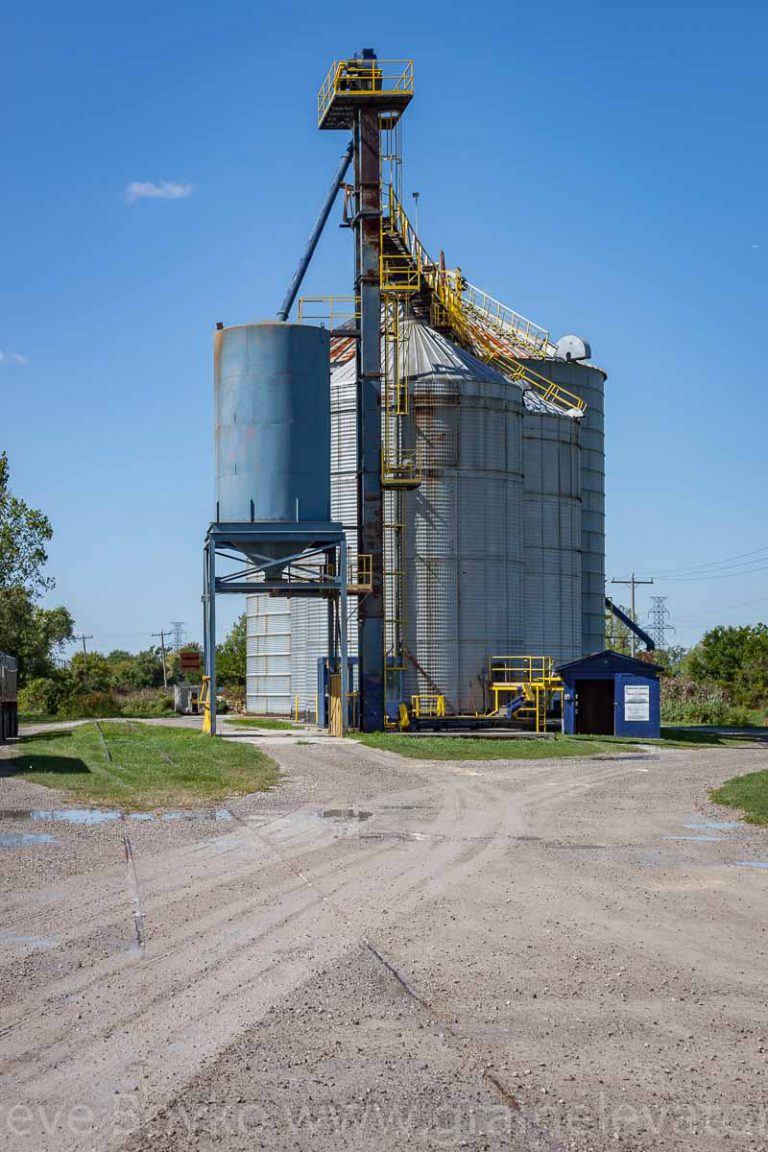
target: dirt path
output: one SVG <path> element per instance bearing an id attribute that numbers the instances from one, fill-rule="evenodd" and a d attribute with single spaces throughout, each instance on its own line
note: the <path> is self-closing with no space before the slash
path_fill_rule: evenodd
<path id="1" fill-rule="evenodd" d="M 218 833 L 165 842 L 163 829 L 131 828 L 132 862 L 126 863 L 121 824 L 77 832 L 78 869 L 5 896 L 0 949 L 0 994 L 3 1006 L 0 1147 L 12 1149 L 224 1149 L 577 1148 L 767 1148 L 766 872 L 738 862 L 768 860 L 768 830 L 689 828 L 707 817 L 706 790 L 731 775 L 765 765 L 765 750 L 676 751 L 590 760 L 429 764 L 326 741 L 307 746 L 276 738 L 268 747 L 286 769 L 285 785 L 275 794 L 231 805 L 234 820 Z"/>

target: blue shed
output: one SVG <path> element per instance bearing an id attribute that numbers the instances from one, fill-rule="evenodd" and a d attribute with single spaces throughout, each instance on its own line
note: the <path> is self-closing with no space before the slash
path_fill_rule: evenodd
<path id="1" fill-rule="evenodd" d="M 610 650 L 606 650 L 559 666 L 557 672 L 564 682 L 563 729 L 566 734 L 612 735 L 658 738 L 660 734 L 660 667 Z"/>

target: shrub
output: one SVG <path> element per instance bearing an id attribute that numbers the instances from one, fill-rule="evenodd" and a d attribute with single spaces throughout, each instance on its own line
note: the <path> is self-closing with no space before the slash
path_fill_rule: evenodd
<path id="1" fill-rule="evenodd" d="M 31 680 L 18 691 L 18 706 L 20 713 L 28 715 L 51 715 L 56 713 L 65 691 L 61 683 L 54 679 L 47 677 L 39 677 Z"/>
<path id="2" fill-rule="evenodd" d="M 111 692 L 97 691 L 76 694 L 69 697 L 62 703 L 58 710 L 58 716 L 63 719 L 119 717 L 121 713 L 119 701 Z"/>
<path id="3" fill-rule="evenodd" d="M 663 679 L 661 689 L 661 717 L 664 724 L 685 724 L 727 727 L 746 727 L 751 723 L 751 715 L 745 707 L 734 704 L 724 688 L 714 683 L 700 683 L 683 676 Z"/>
<path id="4" fill-rule="evenodd" d="M 227 711 L 239 714 L 245 713 L 246 707 L 246 695 L 245 688 L 239 687 L 235 685 L 226 685 L 220 688 L 220 695 L 217 696 L 217 708 L 222 711 L 222 702 Z"/>
<path id="5" fill-rule="evenodd" d="M 132 716 L 162 716 L 174 712 L 174 703 L 173 696 L 169 694 L 163 689 L 146 688 L 120 695 L 118 699 L 122 714 L 127 717 Z"/>

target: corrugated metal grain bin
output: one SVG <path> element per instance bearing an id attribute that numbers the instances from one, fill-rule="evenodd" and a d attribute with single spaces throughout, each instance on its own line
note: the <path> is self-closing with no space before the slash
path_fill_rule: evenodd
<path id="1" fill-rule="evenodd" d="M 581 422 L 581 515 L 582 629 L 581 650 L 584 655 L 602 650 L 605 642 L 605 474 L 604 387 L 607 374 L 598 367 L 582 362 L 555 360 L 526 361 L 533 370 L 576 394 L 585 401 L 587 408 Z"/>
<path id="2" fill-rule="evenodd" d="M 419 692 L 444 694 L 448 711 L 470 712 L 488 707 L 484 687 L 489 653 L 519 651 L 523 642 L 522 465 L 522 392 L 498 373 L 426 326 L 415 324 L 409 346 L 408 372 L 411 384 L 418 467 L 424 480 L 409 502 L 407 537 L 414 567 L 414 605 L 410 608 L 409 647 Z"/>
<path id="3" fill-rule="evenodd" d="M 217 522 L 327 522 L 330 517 L 330 450 L 329 335 L 326 329 L 296 324 L 267 322 L 225 328 L 216 332 L 214 349 L 216 517 Z M 288 538 L 284 544 L 258 545 L 258 553 L 279 558 L 295 550 Z"/>
<path id="4" fill-rule="evenodd" d="M 582 585 L 580 467 L 580 417 L 567 415 L 529 390 L 524 394 L 525 412 L 523 421 L 525 606 L 524 647 L 526 653 L 547 655 L 558 661 L 575 660 L 582 651 Z"/>

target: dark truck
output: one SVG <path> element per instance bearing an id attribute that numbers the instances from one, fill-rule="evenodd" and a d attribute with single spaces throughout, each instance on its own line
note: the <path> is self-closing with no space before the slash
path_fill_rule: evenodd
<path id="1" fill-rule="evenodd" d="M 0 652 L 0 743 L 4 743 L 10 738 L 18 736 L 18 713 L 17 698 L 18 664 L 17 659 Z"/>

